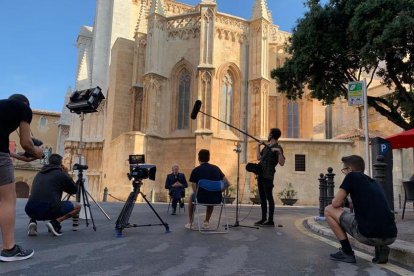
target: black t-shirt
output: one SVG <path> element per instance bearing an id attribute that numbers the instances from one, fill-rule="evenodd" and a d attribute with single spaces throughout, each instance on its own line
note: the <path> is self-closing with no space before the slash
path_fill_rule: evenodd
<path id="1" fill-rule="evenodd" d="M 260 161 L 259 163 L 261 167 L 261 174 L 260 176 L 267 179 L 273 179 L 276 171 L 275 167 L 277 166 L 279 159 L 279 155 L 277 151 L 273 151 L 270 149 L 275 148 L 279 148 L 281 151 L 282 156 L 283 154 L 283 149 L 279 144 L 275 144 L 273 145 L 267 148 L 267 146 L 262 149 L 260 153 Z"/>
<path id="2" fill-rule="evenodd" d="M 224 177 L 224 175 L 220 168 L 214 165 L 207 163 L 201 163 L 201 164 L 192 170 L 189 181 L 197 184 L 199 180 L 204 179 L 216 181 L 222 180 Z"/>
<path id="3" fill-rule="evenodd" d="M 199 166 L 193 169 L 190 176 L 189 181 L 197 184 L 199 180 L 204 179 L 215 181 L 223 180 L 224 176 L 225 176 L 218 166 L 207 163 L 201 163 Z M 221 201 L 221 197 L 222 195 L 221 191 L 215 192 L 209 192 L 207 193 L 204 189 L 200 188 L 198 192 L 197 198 L 199 202 L 208 203 L 217 203 Z"/>
<path id="4" fill-rule="evenodd" d="M 19 127 L 21 121 L 24 121 L 30 124 L 32 119 L 32 111 L 29 106 L 19 101 L 6 99 L 4 100 L 0 100 L 0 152 L 9 153 L 9 135 Z"/>
<path id="5" fill-rule="evenodd" d="M 369 238 L 389 238 L 396 237 L 397 233 L 396 225 L 394 220 L 394 216 L 387 202 L 383 189 L 375 180 L 360 172 L 352 172 L 347 174 L 340 187 L 350 194 L 354 207 L 355 217 L 358 223 L 358 229 L 361 234 Z"/>

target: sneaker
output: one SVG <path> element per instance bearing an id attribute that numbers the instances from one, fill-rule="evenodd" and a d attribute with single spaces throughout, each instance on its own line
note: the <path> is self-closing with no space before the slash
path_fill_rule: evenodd
<path id="1" fill-rule="evenodd" d="M 335 253 L 331 254 L 330 255 L 330 259 L 332 260 L 344 262 L 349 263 L 356 263 L 356 259 L 354 254 L 352 251 L 352 254 L 347 254 L 342 251 L 342 248 L 339 248 L 339 251 Z"/>
<path id="2" fill-rule="evenodd" d="M 390 248 L 389 247 L 385 245 L 383 246 L 378 245 L 376 246 L 375 247 L 375 256 L 372 260 L 373 263 L 382 264 L 384 264 L 388 262 L 388 257 L 390 252 Z"/>
<path id="3" fill-rule="evenodd" d="M 61 230 L 61 226 L 59 222 L 55 220 L 52 220 L 48 222 L 47 221 L 46 225 L 49 231 L 55 236 L 61 236 L 62 234 Z"/>
<path id="4" fill-rule="evenodd" d="M 176 210 L 173 210 L 171 214 L 172 215 L 176 215 Z"/>
<path id="5" fill-rule="evenodd" d="M 254 226 L 260 226 L 267 220 L 263 219 L 261 220 L 260 220 L 254 223 Z"/>
<path id="6" fill-rule="evenodd" d="M 36 221 L 32 220 L 31 220 L 28 226 L 28 236 L 37 236 L 37 225 Z"/>
<path id="7" fill-rule="evenodd" d="M 193 228 L 193 227 L 192 223 L 187 223 L 184 227 L 187 229 L 192 230 Z"/>
<path id="8" fill-rule="evenodd" d="M 20 246 L 16 244 L 13 249 L 9 250 L 2 249 L 0 256 L 0 260 L 6 262 L 24 260 L 29 258 L 33 256 L 34 255 L 34 251 L 33 249 L 29 249 L 25 250 Z"/>
<path id="9" fill-rule="evenodd" d="M 267 221 L 263 223 L 259 226 L 264 227 L 274 227 L 275 225 L 274 221 Z"/>
<path id="10" fill-rule="evenodd" d="M 202 228 L 205 229 L 209 229 L 209 222 L 208 221 L 204 221 L 203 224 Z"/>

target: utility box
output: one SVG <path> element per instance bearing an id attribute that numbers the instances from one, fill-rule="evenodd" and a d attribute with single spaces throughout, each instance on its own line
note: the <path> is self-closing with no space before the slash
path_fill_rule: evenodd
<path id="1" fill-rule="evenodd" d="M 392 149 L 390 143 L 386 140 L 380 137 L 376 137 L 371 140 L 371 148 L 373 165 L 375 168 L 375 164 L 378 163 L 377 158 L 379 155 L 383 156 L 383 163 L 386 163 L 386 166 L 383 167 L 383 170 L 377 171 L 377 176 L 374 167 L 372 171 L 374 172 L 373 177 L 383 188 L 387 200 L 390 208 L 394 210 L 393 180 L 393 176 L 392 172 L 393 168 L 393 156 Z"/>

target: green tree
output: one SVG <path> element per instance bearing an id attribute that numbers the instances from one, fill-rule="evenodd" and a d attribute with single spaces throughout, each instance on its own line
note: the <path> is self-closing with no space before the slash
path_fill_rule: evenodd
<path id="1" fill-rule="evenodd" d="M 336 98 L 341 97 L 347 98 L 347 82 L 352 81 L 358 81 L 366 76 L 368 88 L 374 78 L 379 78 L 382 84 L 386 85 L 391 92 L 385 96 L 379 97 L 368 96 L 368 104 L 389 120 L 404 129 L 410 129 L 414 127 L 414 95 L 413 91 L 414 77 L 414 0 L 331 0 L 323 6 L 318 0 L 308 0 L 306 4 L 308 9 L 303 18 L 299 19 L 287 46 L 287 51 L 290 55 L 282 67 L 272 70 L 271 77 L 276 80 L 279 92 L 286 94 L 288 99 L 294 99 L 301 98 L 304 92 L 304 87 L 308 87 L 313 98 L 320 100 L 325 104 L 332 104 Z"/>

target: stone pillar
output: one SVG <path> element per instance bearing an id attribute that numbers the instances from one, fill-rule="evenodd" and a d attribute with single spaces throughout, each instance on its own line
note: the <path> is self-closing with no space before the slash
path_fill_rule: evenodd
<path id="1" fill-rule="evenodd" d="M 248 127 L 249 133 L 262 139 L 266 138 L 268 133 L 268 116 L 269 94 L 269 79 L 268 56 L 269 47 L 268 43 L 269 29 L 269 21 L 264 18 L 259 18 L 251 22 L 250 28 L 249 67 L 249 101 Z"/>
<path id="2" fill-rule="evenodd" d="M 201 20 L 200 33 L 200 67 L 212 67 L 213 62 L 214 42 L 214 27 L 216 8 L 216 2 L 201 2 L 200 5 Z"/>

